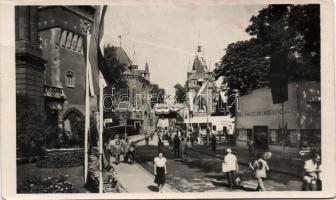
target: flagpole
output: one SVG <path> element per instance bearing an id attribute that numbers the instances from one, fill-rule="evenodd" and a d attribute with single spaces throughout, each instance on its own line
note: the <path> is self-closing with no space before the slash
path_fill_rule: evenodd
<path id="1" fill-rule="evenodd" d="M 103 112 L 104 114 L 103 105 L 103 98 L 104 92 L 103 94 L 103 89 L 106 85 L 102 73 L 99 73 L 99 94 L 100 92 L 99 99 L 99 123 L 99 142 L 100 146 L 99 151 L 100 159 L 99 157 L 100 163 L 100 169 L 99 188 L 99 193 L 103 193 L 103 128 L 104 130 L 103 121 Z M 99 39 L 102 40 L 99 42 L 98 40 L 98 48 L 100 48 L 100 42 L 104 45 L 104 39 L 102 38 Z M 101 19 L 100 24 L 101 22 L 104 26 L 104 21 L 102 20 L 103 16 L 100 16 Z M 104 57 L 104 47 L 103 48 L 102 54 Z M 100 14 L 103 15 L 103 13 Z M 103 31 L 101 30 L 100 30 L 98 31 Z"/>
<path id="2" fill-rule="evenodd" d="M 89 42 L 89 30 L 87 30 L 87 34 L 86 35 L 87 39 L 86 52 L 86 70 L 85 89 L 85 127 L 84 146 L 85 159 L 84 164 L 84 178 L 85 184 L 87 183 L 88 165 L 88 137 L 90 120 L 90 116 L 89 89 L 89 50 L 88 46 Z"/>
<path id="3" fill-rule="evenodd" d="M 103 168 L 102 165 L 103 145 L 103 77 L 100 72 L 99 77 L 99 162 L 100 160 L 99 167 L 99 193 L 103 193 L 103 177 L 102 172 Z"/>
<path id="4" fill-rule="evenodd" d="M 208 82 L 206 86 L 207 88 L 207 95 L 206 110 L 207 124 L 207 128 L 209 131 L 209 135 L 207 132 L 207 143 L 209 143 L 210 131 L 209 123 L 208 112 L 208 106 L 209 102 L 208 95 L 209 95 L 208 90 Z"/>
<path id="5" fill-rule="evenodd" d="M 283 158 L 286 159 L 285 149 L 286 137 L 285 122 L 285 114 L 284 109 L 285 111 L 284 106 L 284 102 L 281 103 L 282 111 L 282 123 L 283 139 Z"/>

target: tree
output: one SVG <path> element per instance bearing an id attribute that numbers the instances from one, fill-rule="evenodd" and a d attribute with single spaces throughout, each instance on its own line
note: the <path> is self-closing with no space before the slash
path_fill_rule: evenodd
<path id="1" fill-rule="evenodd" d="M 127 66 L 123 63 L 120 62 L 117 57 L 117 47 L 111 46 L 107 46 L 104 50 L 106 67 L 107 67 L 112 78 L 111 77 L 111 82 L 107 83 L 110 85 L 115 88 L 122 89 L 126 89 L 127 87 L 127 82 L 126 78 L 124 74 L 125 71 Z"/>
<path id="2" fill-rule="evenodd" d="M 320 81 L 320 10 L 319 5 L 309 5 L 270 5 L 266 8 L 260 10 L 257 16 L 252 16 L 250 20 L 251 24 L 246 28 L 246 32 L 253 37 L 249 40 L 245 41 L 240 41 L 229 44 L 223 57 L 214 70 L 215 77 L 218 78 L 224 76 L 223 83 L 228 85 L 229 104 L 230 114 L 235 115 L 234 101 L 236 94 L 243 95 L 248 93 L 254 89 L 270 85 L 269 77 L 270 73 L 270 57 L 278 52 L 286 52 L 288 55 L 287 75 L 289 81 L 306 80 Z"/>
<path id="3" fill-rule="evenodd" d="M 157 84 L 151 83 L 150 86 L 151 104 L 151 108 L 153 108 L 153 106 L 157 103 L 163 103 L 164 99 L 165 91 L 162 87 L 161 89 Z"/>
<path id="4" fill-rule="evenodd" d="M 185 84 L 185 86 L 182 86 L 182 85 L 178 83 L 174 86 L 175 90 L 175 96 L 176 102 L 180 103 L 184 103 L 186 99 L 187 89 L 186 85 L 187 81 Z"/>
<path id="5" fill-rule="evenodd" d="M 45 133 L 42 113 L 37 111 L 41 110 L 36 103 L 35 99 L 22 95 L 16 95 L 16 109 L 17 139 L 17 145 L 18 151 L 22 156 L 27 157 L 32 157 L 38 155 L 42 153 L 42 147 L 45 141 Z"/>
<path id="6" fill-rule="evenodd" d="M 311 80 L 320 81 L 320 7 L 316 4 L 310 4 L 308 5 L 270 5 L 266 8 L 260 10 L 258 15 L 251 18 L 251 24 L 246 28 L 246 32 L 257 39 L 258 43 L 263 46 L 267 55 L 272 55 L 272 53 L 279 51 L 287 51 L 288 55 L 289 63 L 287 67 L 288 75 L 289 80 Z"/>
<path id="7" fill-rule="evenodd" d="M 238 42 L 229 44 L 226 49 L 226 53 L 223 57 L 220 62 L 215 65 L 218 66 L 214 69 L 214 73 L 216 78 L 223 76 L 223 83 L 227 85 L 228 103 L 229 111 L 233 117 L 235 114 L 235 101 L 236 95 L 244 95 L 250 92 L 254 89 L 266 86 L 269 84 L 268 74 L 269 70 L 269 57 L 266 56 L 265 50 L 262 45 L 258 44 L 255 38 L 247 41 L 238 41 Z"/>
<path id="8" fill-rule="evenodd" d="M 265 51 L 262 45 L 258 44 L 255 38 L 247 41 L 238 41 L 238 42 L 229 44 L 226 49 L 226 53 L 221 60 L 220 63 L 217 63 L 217 67 L 213 70 L 216 78 L 223 76 L 223 82 L 232 90 L 238 90 L 240 95 L 246 94 L 252 90 L 258 88 L 269 85 L 268 84 L 269 58 L 266 56 Z"/>

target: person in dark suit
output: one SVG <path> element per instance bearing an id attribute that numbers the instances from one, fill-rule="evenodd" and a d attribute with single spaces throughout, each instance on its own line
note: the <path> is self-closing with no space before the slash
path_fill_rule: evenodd
<path id="1" fill-rule="evenodd" d="M 174 153 L 175 157 L 179 157 L 180 153 L 180 140 L 177 134 L 174 136 L 174 142 L 173 140 L 174 146 Z"/>
<path id="2" fill-rule="evenodd" d="M 212 133 L 211 140 L 211 150 L 212 152 L 216 152 L 216 144 L 217 142 L 216 137 L 214 133 Z"/>

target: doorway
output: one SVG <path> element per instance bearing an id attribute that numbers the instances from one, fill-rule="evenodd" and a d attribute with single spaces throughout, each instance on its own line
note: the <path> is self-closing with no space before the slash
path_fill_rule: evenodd
<path id="1" fill-rule="evenodd" d="M 268 126 L 254 126 L 253 128 L 253 132 L 254 146 L 255 150 L 259 151 L 264 152 L 269 150 L 268 137 Z"/>

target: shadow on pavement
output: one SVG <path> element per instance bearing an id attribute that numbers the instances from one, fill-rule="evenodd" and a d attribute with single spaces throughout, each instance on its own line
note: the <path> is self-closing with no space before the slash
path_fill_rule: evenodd
<path id="1" fill-rule="evenodd" d="M 225 189 L 234 190 L 232 191 L 236 190 L 251 191 L 256 191 L 256 190 L 252 188 L 248 188 L 243 186 L 235 186 L 231 189 L 229 188 L 229 184 L 225 182 L 221 181 L 212 181 L 212 184 L 215 186 L 225 187 Z"/>
<path id="2" fill-rule="evenodd" d="M 147 186 L 148 189 L 154 192 L 158 192 L 159 190 L 157 186 L 153 185 L 151 185 Z"/>
<path id="3" fill-rule="evenodd" d="M 218 174 L 216 175 L 207 175 L 207 177 L 214 179 L 216 179 L 218 181 L 226 179 L 226 176 L 223 174 Z"/>

